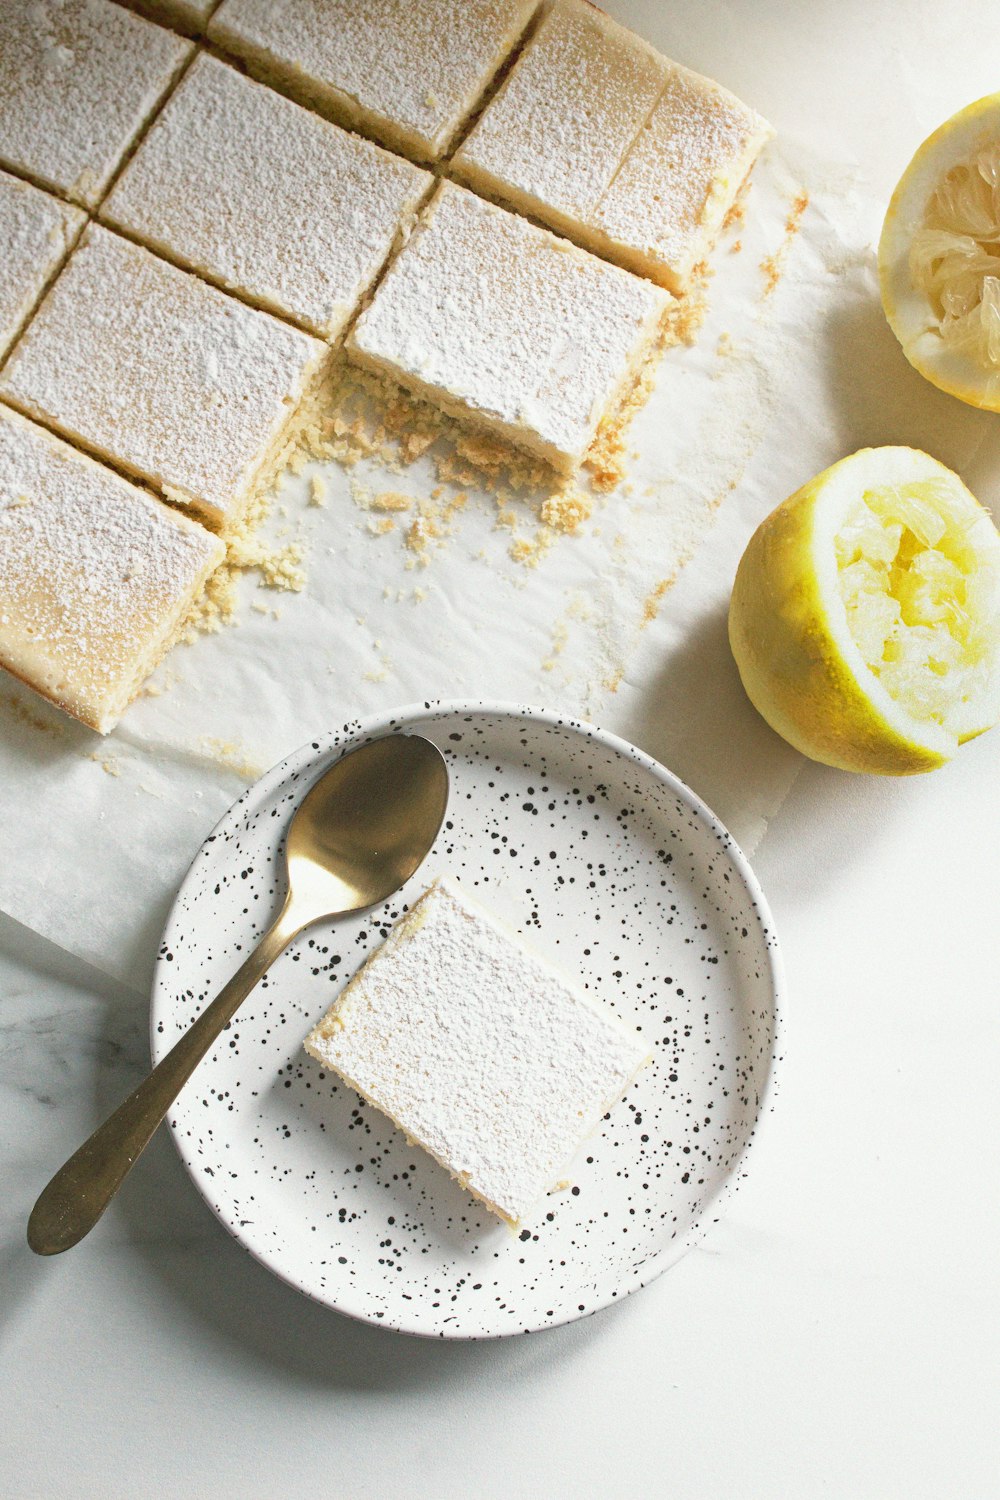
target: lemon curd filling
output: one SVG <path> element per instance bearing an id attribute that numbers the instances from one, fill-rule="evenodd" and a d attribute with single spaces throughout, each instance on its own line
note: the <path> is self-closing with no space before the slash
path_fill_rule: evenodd
<path id="1" fill-rule="evenodd" d="M 963 705 L 980 696 L 999 669 L 996 624 L 1000 594 L 1000 569 L 994 556 L 985 556 L 970 535 L 979 520 L 975 512 L 957 512 L 953 488 L 941 481 L 931 479 L 868 489 L 849 510 L 835 538 L 838 582 L 851 634 L 866 664 L 889 694 L 918 720 L 934 721 L 961 737 L 966 729 Z"/>
<path id="2" fill-rule="evenodd" d="M 925 292 L 938 331 L 945 345 L 972 358 L 984 371 L 1000 373 L 1000 139 L 953 167 L 941 180 L 928 200 L 922 226 L 915 232 L 910 249 L 910 270 L 914 283 Z"/>

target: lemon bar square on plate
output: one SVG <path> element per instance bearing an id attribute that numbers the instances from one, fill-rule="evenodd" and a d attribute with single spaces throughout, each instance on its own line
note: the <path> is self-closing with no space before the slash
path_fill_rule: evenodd
<path id="1" fill-rule="evenodd" d="M 0 406 L 0 665 L 81 721 L 103 733 L 111 729 L 149 672 L 170 646 L 205 581 L 223 555 L 223 544 L 204 528 L 9 409 Z"/>
<path id="2" fill-rule="evenodd" d="M 84 212 L 19 179 L 0 172 L 0 271 L 0 361 L 4 356 L 30 315 L 46 284 L 70 249 L 86 219 Z"/>
<path id="3" fill-rule="evenodd" d="M 190 43 L 106 0 L 3 0 L 0 15 L 0 162 L 90 208 L 98 201 L 138 133 L 193 50 Z"/>
<path id="4" fill-rule="evenodd" d="M 148 133 L 100 212 L 103 219 L 177 261 L 326 338 L 337 335 L 382 267 L 398 233 L 432 183 L 430 174 L 321 118 L 205 53 L 198 57 Z"/>
<path id="5" fill-rule="evenodd" d="M 584 0 L 555 0 L 497 94 L 454 157 L 454 173 L 473 188 L 538 218 L 582 245 L 678 293 L 685 289 L 697 264 L 704 259 L 771 129 L 762 119 L 719 85 L 677 65 Z"/>
<path id="6" fill-rule="evenodd" d="M 194 510 L 213 526 L 236 523 L 255 489 L 285 449 L 292 412 L 324 368 L 329 346 L 235 299 L 98 225 L 89 226 L 11 355 L 0 379 L 0 397 Z"/>
<path id="7" fill-rule="evenodd" d="M 208 25 L 211 40 L 242 59 L 265 82 L 274 82 L 310 106 L 420 160 L 435 161 L 444 154 L 528 24 L 538 0 L 282 0 L 225 0 Z"/>
<path id="8" fill-rule="evenodd" d="M 519 1224 L 564 1172 L 580 1144 L 621 1097 L 650 1055 L 640 1036 L 531 950 L 449 877 L 436 881 L 352 980 L 304 1044 L 313 1058 L 333 1070 L 428 1152 L 489 1209 L 513 1225 Z"/>
<path id="9" fill-rule="evenodd" d="M 632 384 L 656 343 L 669 297 L 663 291 L 450 182 L 443 182 L 346 340 L 350 357 L 436 402 L 444 410 L 482 425 L 567 473 L 580 465 L 603 419 Z"/>

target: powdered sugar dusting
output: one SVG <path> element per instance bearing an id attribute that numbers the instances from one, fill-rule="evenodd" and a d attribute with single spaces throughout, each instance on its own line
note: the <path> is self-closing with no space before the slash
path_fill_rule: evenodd
<path id="1" fill-rule="evenodd" d="M 339 92 L 347 103 L 390 129 L 393 136 L 412 137 L 415 145 L 435 157 L 443 152 L 462 119 L 469 113 L 527 23 L 538 0 L 225 0 L 209 26 L 210 37 L 242 55 L 257 53 L 285 71 L 290 87 L 305 80 Z"/>
<path id="2" fill-rule="evenodd" d="M 14 402 L 180 498 L 223 520 L 239 512 L 258 471 L 327 350 L 319 341 L 237 301 L 102 228 L 90 226 L 6 365 L 0 390 Z"/>
<path id="3" fill-rule="evenodd" d="M 107 729 L 159 654 L 209 571 L 222 558 L 222 544 L 207 531 L 15 413 L 0 407 L 0 649 L 0 663 L 97 728 Z"/>
<path id="4" fill-rule="evenodd" d="M 101 215 L 198 270 L 327 336 L 337 335 L 386 260 L 401 222 L 430 184 L 429 174 L 324 120 L 204 53 L 197 59 L 111 193 Z"/>
<path id="5" fill-rule="evenodd" d="M 338 1071 L 473 1191 L 514 1223 L 522 1220 L 567 1166 L 578 1145 L 622 1094 L 649 1054 L 639 1037 L 514 938 L 451 879 L 439 880 L 345 991 L 305 1044 L 320 1062 Z"/>
<path id="6" fill-rule="evenodd" d="M 6 0 L 0 10 L 0 160 L 90 207 L 98 200 L 138 130 L 155 107 L 191 50 L 191 44 L 106 0 Z"/>
<path id="7" fill-rule="evenodd" d="M 683 282 L 708 248 L 754 160 L 771 132 L 763 120 L 729 93 L 696 74 L 678 69 L 594 215 L 594 225 L 613 240 L 636 250 Z"/>
<path id="8" fill-rule="evenodd" d="M 660 320 L 667 300 L 660 290 L 450 183 L 445 182 L 352 332 L 348 348 L 389 368 L 406 385 L 443 394 L 481 419 L 505 425 L 511 436 L 567 468 L 581 461 L 599 423 Z"/>
<path id="9" fill-rule="evenodd" d="M 713 82 L 679 67 L 582 0 L 557 0 L 454 160 L 457 170 L 470 184 L 503 197 L 585 245 L 677 292 L 683 291 L 697 262 L 703 259 L 770 130 L 759 116 Z"/>
<path id="10" fill-rule="evenodd" d="M 63 203 L 27 183 L 0 171 L 0 310 L 0 359 L 4 355 L 56 267 L 67 252 L 85 217 L 82 211 Z"/>
<path id="11" fill-rule="evenodd" d="M 670 65 L 637 36 L 619 26 L 589 4 L 565 3 L 554 6 L 535 33 L 504 85 L 457 154 L 456 165 L 477 167 L 559 212 L 585 217 L 592 214 L 663 90 Z"/>

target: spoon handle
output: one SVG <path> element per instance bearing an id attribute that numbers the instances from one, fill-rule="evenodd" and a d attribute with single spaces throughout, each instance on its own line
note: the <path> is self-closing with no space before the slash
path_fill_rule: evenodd
<path id="1" fill-rule="evenodd" d="M 29 1220 L 27 1234 L 29 1246 L 38 1255 L 58 1254 L 79 1242 L 98 1221 L 196 1066 L 204 1057 L 254 986 L 302 925 L 293 919 L 288 899 L 278 918 L 210 1005 L 201 1014 L 148 1076 L 55 1174 L 36 1201 Z"/>

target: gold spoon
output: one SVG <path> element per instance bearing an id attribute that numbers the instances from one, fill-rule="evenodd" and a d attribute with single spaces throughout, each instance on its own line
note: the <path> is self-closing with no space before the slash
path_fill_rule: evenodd
<path id="1" fill-rule="evenodd" d="M 418 736 L 387 735 L 343 756 L 309 791 L 291 820 L 286 838 L 287 899 L 273 924 L 220 993 L 140 1085 L 57 1172 L 37 1200 L 28 1222 L 28 1246 L 42 1256 L 59 1253 L 75 1245 L 97 1222 L 188 1078 L 264 973 L 300 930 L 320 919 L 361 910 L 385 900 L 419 868 L 437 836 L 447 804 L 449 774 L 438 747 Z"/>

